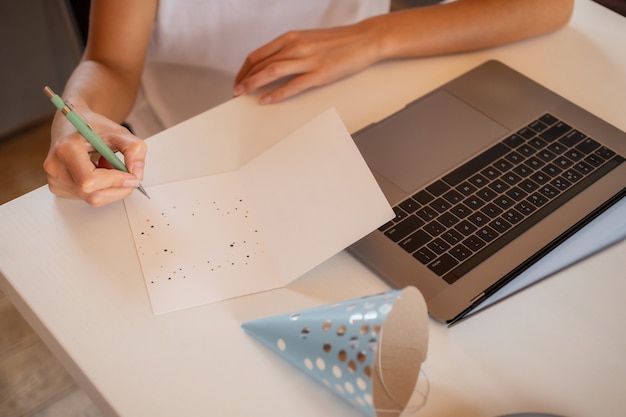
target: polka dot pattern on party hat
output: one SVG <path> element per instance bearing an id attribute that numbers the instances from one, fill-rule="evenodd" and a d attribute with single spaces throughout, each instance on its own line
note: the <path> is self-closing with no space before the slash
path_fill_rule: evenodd
<path id="1" fill-rule="evenodd" d="M 383 324 L 399 294 L 399 290 L 292 313 L 253 321 L 243 324 L 244 329 L 299 368 L 368 415 L 375 416 L 372 392 L 372 379 L 376 355 Z"/>

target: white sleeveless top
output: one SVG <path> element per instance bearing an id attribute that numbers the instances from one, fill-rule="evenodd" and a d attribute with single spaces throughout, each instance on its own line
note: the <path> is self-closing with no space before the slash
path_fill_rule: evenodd
<path id="1" fill-rule="evenodd" d="M 290 30 L 330 27 L 351 24 L 371 16 L 388 12 L 390 7 L 390 0 L 160 0 L 142 80 L 140 94 L 128 121 L 136 134 L 141 137 L 147 137 L 231 98 L 235 75 L 249 53 L 280 35 Z"/>

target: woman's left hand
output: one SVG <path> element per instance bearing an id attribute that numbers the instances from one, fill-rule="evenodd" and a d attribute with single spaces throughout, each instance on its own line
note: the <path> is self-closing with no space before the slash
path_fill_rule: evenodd
<path id="1" fill-rule="evenodd" d="M 379 45 L 380 34 L 378 28 L 366 21 L 352 25 L 333 28 L 287 32 L 274 40 L 249 54 L 237 75 L 234 90 L 235 95 L 245 94 L 285 77 L 293 77 L 285 83 L 260 97 L 260 102 L 266 104 L 280 101 L 312 87 L 318 87 L 335 81 L 355 73 L 380 60 Z"/>

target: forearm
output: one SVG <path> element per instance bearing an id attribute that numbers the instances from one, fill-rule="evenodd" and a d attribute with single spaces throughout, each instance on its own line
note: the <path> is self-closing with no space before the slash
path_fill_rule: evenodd
<path id="1" fill-rule="evenodd" d="M 378 55 L 380 59 L 417 57 L 461 52 L 492 47 L 551 32 L 567 24 L 570 18 L 574 0 L 459 0 L 447 4 L 409 9 L 380 16 L 361 22 L 378 31 Z"/>
<path id="2" fill-rule="evenodd" d="M 83 104 L 87 106 L 93 111 L 103 115 L 119 123 L 123 122 L 130 112 L 134 103 L 139 83 L 139 79 L 130 79 L 116 72 L 100 62 L 92 60 L 84 60 L 77 67 L 68 81 L 64 90 L 63 97 L 75 104 Z"/>
<path id="3" fill-rule="evenodd" d="M 77 105 L 86 105 L 89 109 L 118 123 L 123 122 L 130 112 L 135 101 L 151 35 L 152 27 L 157 6 L 157 0 L 134 0 L 130 2 L 123 0 L 92 0 L 90 21 L 89 36 L 83 58 L 70 77 L 62 96 Z"/>
<path id="4" fill-rule="evenodd" d="M 84 113 L 88 109 L 104 116 L 118 123 L 123 122 L 129 113 L 133 106 L 137 87 L 131 82 L 125 81 L 123 77 L 119 77 L 105 66 L 96 61 L 84 60 L 76 68 L 66 84 L 62 97 L 76 106 L 79 112 Z M 51 139 L 53 144 L 58 140 L 72 133 L 75 129 L 59 111 L 54 116 L 51 132 Z M 89 120 L 88 114 L 84 116 Z"/>

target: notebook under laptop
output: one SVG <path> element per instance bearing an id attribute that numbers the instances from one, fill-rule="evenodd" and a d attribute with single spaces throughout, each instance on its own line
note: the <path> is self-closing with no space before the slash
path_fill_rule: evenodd
<path id="1" fill-rule="evenodd" d="M 355 133 L 353 137 L 386 196 L 396 212 L 396 218 L 351 246 L 349 251 L 395 287 L 417 286 L 425 297 L 431 317 L 452 324 L 593 218 L 622 194 L 626 185 L 626 134 L 498 61 L 488 61 L 440 87 L 390 116 Z"/>

